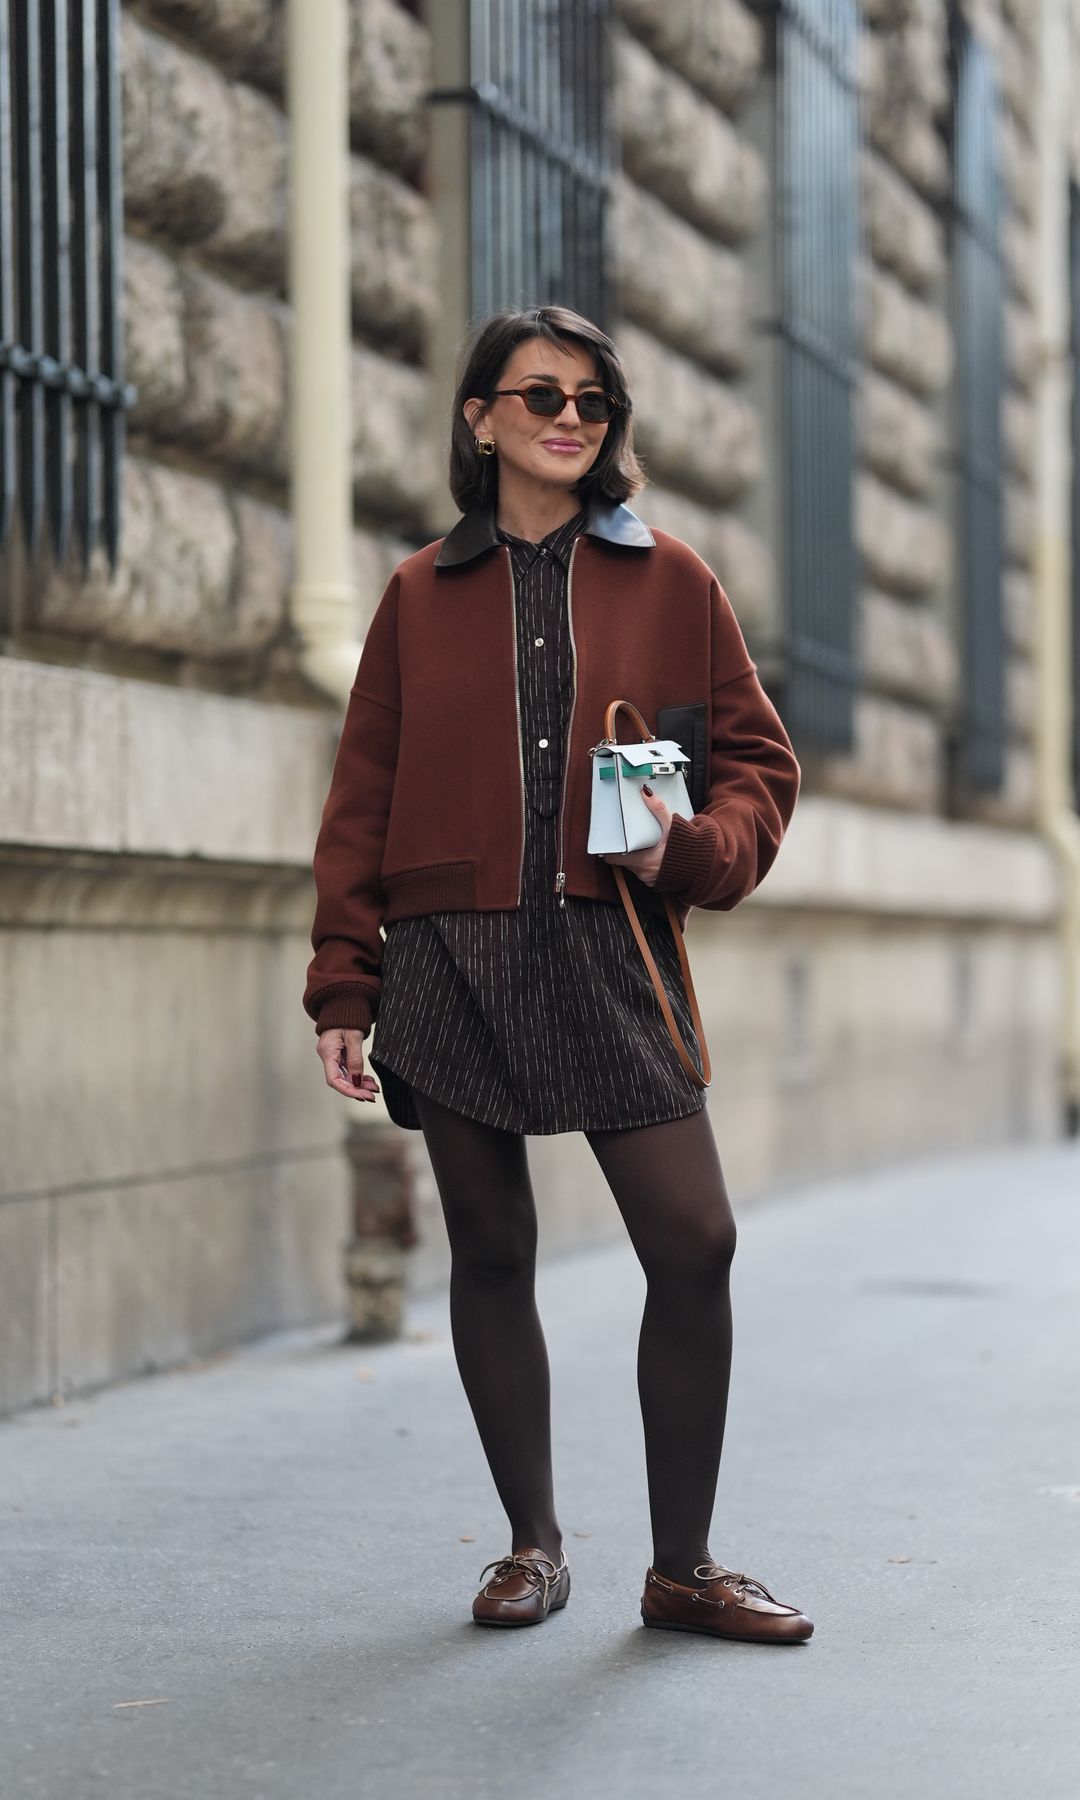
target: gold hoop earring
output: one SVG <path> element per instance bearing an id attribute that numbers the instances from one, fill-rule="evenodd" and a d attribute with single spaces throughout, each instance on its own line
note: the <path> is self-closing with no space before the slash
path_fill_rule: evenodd
<path id="1" fill-rule="evenodd" d="M 495 454 L 496 450 L 495 441 L 490 438 L 482 439 L 477 436 L 474 440 L 478 454 L 484 456 L 491 456 Z"/>

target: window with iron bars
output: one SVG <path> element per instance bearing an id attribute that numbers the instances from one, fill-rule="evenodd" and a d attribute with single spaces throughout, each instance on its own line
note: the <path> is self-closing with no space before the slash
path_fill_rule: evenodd
<path id="1" fill-rule="evenodd" d="M 859 225 L 857 189 L 860 127 L 856 76 L 857 14 L 855 0 L 778 0 L 773 13 L 776 78 L 776 326 L 780 340 L 780 478 L 783 496 L 779 553 L 788 608 L 784 699 L 785 721 L 797 746 L 832 752 L 852 749 L 857 672 L 854 643 L 857 572 L 853 500 L 855 458 L 854 395 L 857 349 L 855 288 Z"/>
<path id="2" fill-rule="evenodd" d="M 608 321 L 609 300 L 603 243 L 613 160 L 609 116 L 609 0 L 471 0 L 468 9 L 468 86 L 434 90 L 435 102 L 465 101 L 470 107 L 470 310 L 475 319 L 499 310 L 549 303 L 566 304 L 604 327 Z"/>
<path id="3" fill-rule="evenodd" d="M 124 382 L 120 305 L 122 222 L 119 113 L 119 0 L 0 0 L 0 551 L 19 525 L 25 554 L 34 562 L 47 550 L 59 565 L 75 547 L 85 570 L 99 545 L 115 567 L 119 546 L 125 413 L 135 395 Z"/>
<path id="4" fill-rule="evenodd" d="M 960 710 L 949 747 L 960 786 L 994 791 L 1003 781 L 1005 740 L 1001 399 L 1004 380 L 1003 331 L 1004 285 L 1000 225 L 1001 202 L 998 168 L 998 94 L 991 55 L 955 11 L 950 20 L 953 191 L 950 211 L 953 333 L 955 346 L 955 421 L 953 450 L 957 487 L 958 590 L 962 595 L 960 637 L 962 692 Z"/>

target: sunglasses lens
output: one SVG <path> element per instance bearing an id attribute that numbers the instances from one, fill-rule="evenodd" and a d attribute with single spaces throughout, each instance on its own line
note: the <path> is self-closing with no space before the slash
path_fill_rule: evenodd
<path id="1" fill-rule="evenodd" d="M 585 421 L 596 422 L 609 419 L 611 415 L 611 404 L 606 393 L 599 390 L 583 392 L 577 399 L 577 406 L 580 417 Z"/>
<path id="2" fill-rule="evenodd" d="M 534 386 L 525 390 L 525 400 L 529 411 L 540 416 L 555 416 L 562 410 L 564 403 L 560 390 L 554 387 Z"/>

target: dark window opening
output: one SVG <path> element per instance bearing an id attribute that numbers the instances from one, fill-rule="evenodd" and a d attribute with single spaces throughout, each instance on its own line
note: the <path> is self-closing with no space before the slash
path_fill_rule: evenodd
<path id="1" fill-rule="evenodd" d="M 776 175 L 777 329 L 780 337 L 781 561 L 789 609 L 784 685 L 785 721 L 797 746 L 833 752 L 852 749 L 857 672 L 854 642 L 857 577 L 853 498 L 855 460 L 854 391 L 857 361 L 855 283 L 859 225 L 858 198 L 859 117 L 856 60 L 858 21 L 855 0 L 779 0 L 775 12 L 777 170 Z"/>
<path id="2" fill-rule="evenodd" d="M 1003 542 L 1001 400 L 1005 377 L 1003 339 L 1004 278 L 1000 239 L 1001 199 L 998 169 L 998 96 L 991 56 L 956 13 L 950 23 L 953 188 L 951 208 L 952 320 L 955 349 L 955 416 L 954 449 L 958 507 L 958 591 L 962 595 L 960 641 L 962 685 L 960 712 L 950 748 L 956 776 L 962 786 L 994 791 L 1002 786 L 1006 732 L 1004 687 Z"/>
<path id="3" fill-rule="evenodd" d="M 434 101 L 467 101 L 471 108 L 470 177 L 471 312 L 475 319 L 498 310 L 548 303 L 567 304 L 604 327 L 608 321 L 609 300 L 604 244 L 612 165 L 609 45 L 610 0 L 470 0 L 467 89 L 435 91 Z"/>
<path id="4" fill-rule="evenodd" d="M 36 559 L 46 545 L 57 563 L 64 562 L 74 538 L 85 570 L 99 544 L 115 567 L 119 544 L 125 413 L 135 396 L 124 381 L 120 297 L 122 221 L 119 113 L 119 0 L 0 0 L 0 549 L 6 547 L 17 521 L 28 558 Z"/>

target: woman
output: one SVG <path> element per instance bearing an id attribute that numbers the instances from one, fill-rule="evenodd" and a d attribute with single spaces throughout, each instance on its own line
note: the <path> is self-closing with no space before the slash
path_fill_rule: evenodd
<path id="1" fill-rule="evenodd" d="M 454 1354 L 511 1533 L 511 1552 L 485 1568 L 472 1610 L 478 1624 L 532 1625 L 566 1603 L 571 1585 L 552 1493 L 548 1359 L 533 1292 L 537 1225 L 523 1136 L 582 1130 L 616 1199 L 649 1283 L 637 1358 L 654 1552 L 640 1607 L 646 1624 L 768 1643 L 805 1641 L 813 1624 L 749 1576 L 714 1563 L 707 1544 L 725 1423 L 731 1348 L 729 1271 L 737 1234 L 701 1088 L 681 1068 L 608 863 L 622 864 L 684 1039 L 701 1065 L 664 898 L 670 896 L 681 930 L 692 905 L 728 911 L 757 886 L 773 862 L 797 799 L 801 771 L 718 580 L 688 545 L 646 527 L 626 503 L 645 483 L 632 443 L 632 406 L 621 361 L 610 337 L 572 310 L 551 306 L 490 317 L 467 346 L 453 411 L 449 483 L 463 516 L 447 536 L 408 557 L 394 573 L 369 628 L 350 699 L 314 857 L 317 902 L 305 999 L 329 1086 L 353 1099 L 372 1100 L 380 1085 L 364 1070 L 363 1039 L 379 1019 L 372 1057 L 394 1122 L 424 1132 L 453 1252 L 450 1297 Z M 644 789 L 662 835 L 649 850 L 589 857 L 590 746 L 603 737 L 606 703 L 625 696 L 654 725 L 662 707 L 697 707 L 705 726 L 700 806 L 685 820 Z"/>

